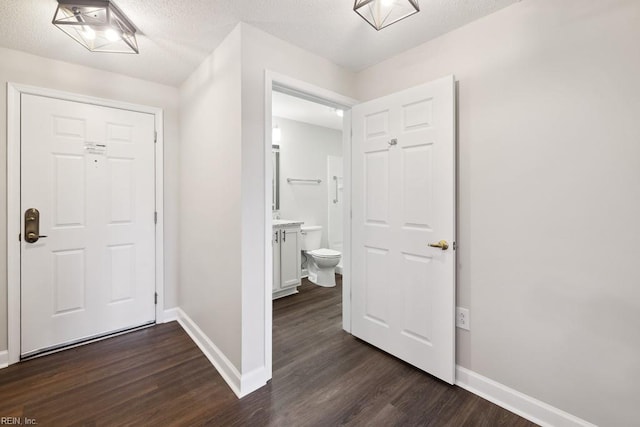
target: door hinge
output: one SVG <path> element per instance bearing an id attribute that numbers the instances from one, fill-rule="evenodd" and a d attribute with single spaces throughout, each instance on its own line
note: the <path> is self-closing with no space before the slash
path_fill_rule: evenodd
<path id="1" fill-rule="evenodd" d="M 154 143 L 157 143 L 157 139 L 158 135 L 157 131 L 154 131 Z"/>
<path id="2" fill-rule="evenodd" d="M 157 305 L 158 301 L 158 295 L 157 293 L 158 292 L 154 293 L 154 304 Z"/>
<path id="3" fill-rule="evenodd" d="M 21 243 L 21 233 L 19 233 L 19 235 L 18 239 Z"/>
<path id="4" fill-rule="evenodd" d="M 157 224 L 158 216 L 157 210 L 155 213 L 154 211 L 154 224 Z"/>

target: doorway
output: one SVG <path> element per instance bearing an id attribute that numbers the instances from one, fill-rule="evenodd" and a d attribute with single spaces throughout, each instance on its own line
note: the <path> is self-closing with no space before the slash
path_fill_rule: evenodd
<path id="1" fill-rule="evenodd" d="M 336 253 L 342 251 L 343 233 L 343 134 L 343 110 L 335 107 L 321 104 L 274 90 L 272 107 L 274 171 L 273 175 L 274 191 L 274 203 L 273 218 L 282 222 L 288 220 L 302 223 L 301 241 L 308 237 L 307 230 L 315 229 L 317 247 L 307 249 L 316 249 L 325 248 Z M 308 277 L 311 260 L 303 250 L 301 257 L 301 278 Z M 342 274 L 342 263 L 340 263 L 336 273 Z"/>
<path id="2" fill-rule="evenodd" d="M 363 103 L 344 103 L 354 110 L 345 112 L 344 179 L 344 277 L 342 310 L 344 330 L 452 384 L 455 376 L 455 209 L 455 76 L 446 77 Z M 272 133 L 271 101 L 274 89 L 325 104 L 332 94 L 307 84 L 267 73 L 266 96 L 265 138 L 271 151 Z M 272 303 L 267 301 L 265 325 L 267 369 L 271 368 L 272 322 Z M 271 248 L 267 247 L 266 277 L 271 277 Z M 271 187 L 271 165 L 268 161 L 265 179 Z M 267 224 L 271 225 L 271 200 L 268 196 Z M 377 326 L 377 335 L 368 333 Z"/>
<path id="3" fill-rule="evenodd" d="M 8 235 L 18 237 L 8 243 L 9 363 L 162 320 L 163 293 L 162 280 L 162 110 L 39 88 L 8 84 Z"/>
<path id="4" fill-rule="evenodd" d="M 325 226 L 323 244 L 324 248 L 341 246 L 341 261 L 336 270 L 342 274 L 342 289 L 340 297 L 342 301 L 342 329 L 350 331 L 349 276 L 349 250 L 350 226 L 348 222 L 349 198 L 349 180 L 348 175 L 350 160 L 350 132 L 341 129 L 341 148 L 336 152 L 324 153 L 320 172 L 316 175 L 285 176 L 274 162 L 274 144 L 278 150 L 277 155 L 281 160 L 283 155 L 282 148 L 273 138 L 284 130 L 272 116 L 272 100 L 274 96 L 287 96 L 313 103 L 325 109 L 328 114 L 350 124 L 350 108 L 356 101 L 333 92 L 275 73 L 267 72 L 265 99 L 265 137 L 267 154 L 265 164 L 265 182 L 267 198 L 265 205 L 266 229 L 267 235 L 265 252 L 266 256 L 265 264 L 268 294 L 266 299 L 265 318 L 266 365 L 269 378 L 272 374 L 272 361 L 273 305 L 272 301 L 273 277 L 273 259 L 272 243 L 274 238 L 272 225 L 274 215 L 273 210 L 277 202 L 281 203 L 287 196 L 283 194 L 283 188 L 274 188 L 273 176 L 279 175 L 279 181 L 288 185 L 287 178 L 296 178 L 324 182 L 326 190 L 317 201 L 325 206 L 324 221 Z M 303 269 L 306 263 L 299 249 L 300 257 L 298 270 L 302 276 L 309 273 Z M 295 190 L 309 190 L 313 182 L 301 182 L 308 187 L 296 187 Z M 337 174 L 343 168 L 343 177 Z M 338 219 L 343 224 L 337 225 Z"/>

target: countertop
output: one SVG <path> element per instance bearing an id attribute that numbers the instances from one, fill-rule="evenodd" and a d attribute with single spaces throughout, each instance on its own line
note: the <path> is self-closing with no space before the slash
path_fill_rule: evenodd
<path id="1" fill-rule="evenodd" d="M 298 226 L 302 225 L 305 221 L 295 220 L 279 219 L 276 219 L 272 220 L 273 227 L 283 227 L 294 226 Z"/>

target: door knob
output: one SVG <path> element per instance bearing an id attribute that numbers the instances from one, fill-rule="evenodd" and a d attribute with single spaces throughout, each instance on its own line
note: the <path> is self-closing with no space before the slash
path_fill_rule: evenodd
<path id="1" fill-rule="evenodd" d="M 430 247 L 439 248 L 443 250 L 444 251 L 448 249 L 449 247 L 448 243 L 444 240 L 440 240 L 439 242 L 435 243 L 430 243 L 429 245 Z"/>

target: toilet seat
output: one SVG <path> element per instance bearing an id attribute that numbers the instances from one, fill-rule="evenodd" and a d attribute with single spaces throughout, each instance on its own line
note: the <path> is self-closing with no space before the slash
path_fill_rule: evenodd
<path id="1" fill-rule="evenodd" d="M 333 258 L 341 256 L 341 252 L 333 250 L 324 248 L 320 248 L 322 249 L 311 250 L 313 251 L 308 251 L 307 253 L 315 257 L 322 258 Z"/>

